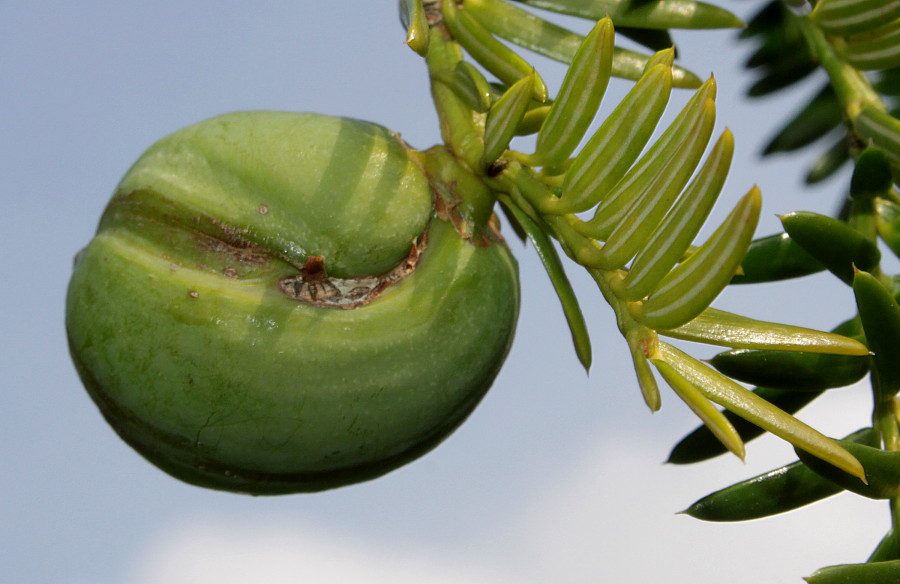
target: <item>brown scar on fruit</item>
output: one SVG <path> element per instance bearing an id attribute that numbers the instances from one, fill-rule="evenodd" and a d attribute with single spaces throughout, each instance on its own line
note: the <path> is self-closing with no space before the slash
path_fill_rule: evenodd
<path id="1" fill-rule="evenodd" d="M 195 236 L 199 245 L 208 251 L 226 255 L 240 264 L 261 265 L 265 264 L 272 258 L 268 252 L 245 239 L 236 236 L 232 233 L 223 232 L 223 237 L 219 237 L 197 230 Z"/>
<path id="2" fill-rule="evenodd" d="M 282 278 L 277 285 L 282 293 L 290 299 L 311 304 L 318 307 L 346 309 L 350 309 L 365 305 L 374 300 L 389 287 L 397 283 L 414 271 L 427 244 L 427 238 L 424 234 L 413 241 L 409 254 L 399 263 L 385 274 L 355 278 L 346 278 L 328 277 L 323 256 L 310 256 L 305 264 L 300 269 L 300 273 Z"/>
<path id="3" fill-rule="evenodd" d="M 138 217 L 141 222 L 149 222 L 174 228 L 184 228 L 190 233 L 198 246 L 207 251 L 226 255 L 238 263 L 260 266 L 269 262 L 272 258 L 272 253 L 250 240 L 249 229 L 237 227 L 205 214 L 199 214 L 187 217 L 187 213 L 183 206 L 170 198 L 159 195 L 150 186 L 116 193 L 105 213 L 119 212 Z"/>

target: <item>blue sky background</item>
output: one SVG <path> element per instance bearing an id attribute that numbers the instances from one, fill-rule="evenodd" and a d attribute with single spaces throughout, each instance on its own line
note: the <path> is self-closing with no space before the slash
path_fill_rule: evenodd
<path id="1" fill-rule="evenodd" d="M 0 366 L 6 379 L 0 400 L 0 581 L 54 584 L 312 582 L 717 582 L 795 582 L 824 564 L 863 561 L 888 526 L 887 505 L 845 495 L 786 516 L 740 525 L 703 524 L 675 513 L 717 488 L 793 460 L 791 448 L 771 438 L 750 446 L 747 463 L 724 457 L 698 467 L 664 466 L 670 447 L 696 423 L 672 393 L 665 391 L 663 411 L 651 415 L 642 404 L 625 348 L 609 310 L 585 276 L 571 269 L 593 334 L 595 359 L 590 378 L 578 366 L 556 300 L 532 252 L 512 242 L 521 265 L 524 300 L 517 340 L 505 368 L 479 410 L 449 440 L 423 459 L 374 482 L 314 495 L 254 499 L 182 485 L 148 464 L 114 436 L 84 392 L 68 358 L 63 325 L 64 295 L 74 253 L 89 241 L 105 203 L 125 170 L 155 139 L 190 123 L 228 111 L 248 109 L 302 110 L 370 119 L 399 132 L 412 144 L 423 149 L 439 140 L 421 60 L 405 46 L 394 2 L 6 2 L 0 5 L 0 43 L 3 107 L 0 117 L 0 174 L 3 204 Z M 778 231 L 777 214 L 800 208 L 830 212 L 845 189 L 847 175 L 814 192 L 801 186 L 803 155 L 760 163 L 757 154 L 769 129 L 818 88 L 810 82 L 781 98 L 749 103 L 740 96 L 749 82 L 738 67 L 748 51 L 728 32 L 677 33 L 684 64 L 699 74 L 715 73 L 719 83 L 719 128 L 733 129 L 739 150 L 718 217 L 755 183 L 766 197 L 760 234 Z M 850 289 L 823 275 L 794 283 L 729 290 L 716 305 L 754 315 L 827 329 L 852 314 Z M 870 407 L 864 386 L 836 391 L 801 416 L 828 433 L 845 434 L 866 424 Z M 558 86 L 564 67 L 534 58 L 549 84 Z M 744 17 L 758 4 L 740 2 L 729 6 Z M 609 94 L 620 95 L 631 84 L 614 80 Z M 714 351 L 698 346 L 693 353 L 708 357 Z"/>

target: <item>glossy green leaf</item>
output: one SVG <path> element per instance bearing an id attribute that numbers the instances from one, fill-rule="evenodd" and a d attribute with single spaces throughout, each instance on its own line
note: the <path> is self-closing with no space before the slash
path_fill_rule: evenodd
<path id="1" fill-rule="evenodd" d="M 646 179 L 633 181 L 630 187 L 636 191 L 634 199 L 628 210 L 606 239 L 600 254 L 609 269 L 623 268 L 645 245 L 652 236 L 656 228 L 670 209 L 695 170 L 710 139 L 715 122 L 714 102 L 709 100 L 703 114 L 689 132 L 680 142 L 679 148 L 668 157 L 662 160 L 662 165 L 657 168 L 648 167 Z"/>
<path id="2" fill-rule="evenodd" d="M 608 19 L 600 20 L 579 48 L 564 78 L 563 83 L 537 138 L 535 154 L 538 164 L 549 167 L 556 167 L 570 156 L 583 138 L 598 110 L 611 74 L 614 37 L 612 21 Z"/>
<path id="3" fill-rule="evenodd" d="M 715 115 L 714 102 L 716 88 L 714 80 L 710 79 L 692 97 L 666 131 L 605 195 L 596 210 L 593 218 L 578 227 L 579 231 L 585 235 L 600 240 L 605 239 L 616 226 L 620 224 L 636 196 L 649 181 L 653 179 L 668 160 L 676 154 L 697 124 L 707 123 L 710 117 Z"/>
<path id="4" fill-rule="evenodd" d="M 704 424 L 728 450 L 743 460 L 745 455 L 744 445 L 738 433 L 729 421 L 704 394 L 699 391 L 692 383 L 668 363 L 660 360 L 652 360 L 655 366 L 667 383 L 673 390 L 701 420 Z"/>
<path id="5" fill-rule="evenodd" d="M 530 135 L 538 133 L 543 125 L 550 110 L 550 106 L 540 106 L 538 107 L 529 107 L 520 123 L 516 129 L 516 135 L 521 136 Z"/>
<path id="6" fill-rule="evenodd" d="M 848 386 L 862 379 L 869 371 L 869 360 L 867 356 L 855 356 L 785 351 L 739 349 L 716 355 L 709 361 L 716 369 L 732 378 L 749 384 L 793 391 L 817 391 Z"/>
<path id="7" fill-rule="evenodd" d="M 803 448 L 795 445 L 795 449 L 801 461 L 818 474 L 852 492 L 873 499 L 890 499 L 900 495 L 900 452 L 883 450 L 879 448 L 842 439 L 839 444 L 856 458 L 862 465 L 865 470 L 866 482 L 860 481 L 857 476 L 852 475 L 815 455 L 811 454 Z"/>
<path id="8" fill-rule="evenodd" d="M 515 217 L 507 206 L 501 204 L 500 208 L 517 239 L 524 245 L 528 240 L 527 234 L 522 226 L 518 222 Z"/>
<path id="9" fill-rule="evenodd" d="M 659 346 L 659 359 L 669 364 L 710 399 L 729 410 L 800 448 L 808 452 L 815 452 L 815 456 L 827 461 L 856 477 L 864 477 L 863 467 L 856 458 L 836 442 L 762 399 L 758 396 L 740 385 L 668 344 L 661 342 Z"/>
<path id="10" fill-rule="evenodd" d="M 583 367 L 588 370 L 591 364 L 591 343 L 584 318 L 573 289 L 560 260 L 555 248 L 544 230 L 530 217 L 506 196 L 501 196 L 500 201 L 508 209 L 525 232 L 532 243 L 547 273 L 561 303 L 565 317 L 568 323 L 577 355 Z"/>
<path id="11" fill-rule="evenodd" d="M 643 54 L 617 47 L 613 61 L 613 76 L 635 80 L 639 79 L 647 69 L 647 65 L 651 62 L 653 56 L 647 56 Z M 699 89 L 704 81 L 696 75 L 676 65 L 672 67 L 672 83 L 673 87 L 685 89 Z"/>
<path id="12" fill-rule="evenodd" d="M 566 174 L 561 198 L 544 212 L 568 213 L 585 211 L 595 206 L 620 179 L 634 162 L 649 139 L 665 109 L 672 88 L 672 75 L 670 66 L 659 65 L 650 69 L 637 83 L 608 117 L 579 154 Z"/>
<path id="13" fill-rule="evenodd" d="M 431 91 L 434 102 L 438 106 L 442 141 L 456 154 L 459 159 L 472 167 L 478 167 L 483 156 L 483 118 L 474 116 L 472 111 L 454 92 L 451 88 L 433 79 L 431 85 Z M 429 72 L 444 71 L 455 71 L 457 65 L 463 58 L 462 49 L 455 43 L 446 38 L 444 34 L 436 34 L 431 37 L 429 50 L 426 59 Z"/>
<path id="14" fill-rule="evenodd" d="M 885 395 L 896 395 L 900 390 L 900 308 L 892 293 L 873 276 L 867 272 L 857 271 L 853 281 L 853 287 L 860 318 L 869 348 L 874 354 L 872 358 L 874 371 L 873 382 L 877 384 L 881 393 Z"/>
<path id="15" fill-rule="evenodd" d="M 547 21 L 531 13 L 499 0 L 470 0 L 466 2 L 467 8 L 479 21 L 485 27 L 498 36 L 541 55 L 567 64 L 571 63 L 578 49 L 584 40 L 584 36 Z M 640 79 L 648 60 L 647 56 L 634 51 L 616 47 L 614 51 L 611 69 L 612 76 L 634 80 Z M 702 81 L 691 72 L 676 66 L 673 71 L 673 83 L 675 87 L 686 88 L 698 88 Z M 607 15 L 603 14 L 590 20 L 598 21 Z"/>
<path id="16" fill-rule="evenodd" d="M 790 464 L 735 484 L 715 492 L 693 503 L 684 513 L 696 519 L 718 522 L 729 522 L 753 520 L 776 515 L 797 509 L 842 492 L 843 488 L 815 473 L 799 460 Z M 870 427 L 849 435 L 847 439 L 863 443 L 877 443 L 877 436 Z"/>
<path id="17" fill-rule="evenodd" d="M 690 464 L 703 461 L 723 454 L 727 451 L 705 426 L 700 426 L 694 430 L 677 443 L 670 453 L 667 462 L 674 464 Z M 796 392 L 763 387 L 752 390 L 759 398 L 775 406 L 789 414 L 795 413 L 813 401 L 821 393 L 813 392 Z M 745 444 L 765 433 L 763 429 L 729 411 L 723 413 L 735 427 Z"/>
<path id="18" fill-rule="evenodd" d="M 429 28 L 421 0 L 401 0 L 401 17 L 407 30 L 406 44 L 414 51 L 422 57 L 426 55 L 429 42 Z"/>
<path id="19" fill-rule="evenodd" d="M 494 100 L 493 91 L 490 84 L 478 68 L 466 61 L 460 61 L 455 68 L 458 74 L 465 76 L 468 80 L 478 97 L 478 102 L 482 109 L 476 111 L 486 111 Z"/>
<path id="20" fill-rule="evenodd" d="M 731 486 L 711 494 L 693 503 L 684 513 L 696 519 L 713 522 L 733 522 L 753 520 L 785 513 L 819 501 L 844 491 L 843 488 L 819 476 L 802 463 L 798 461 Z"/>
<path id="21" fill-rule="evenodd" d="M 865 345 L 854 339 L 840 334 L 828 333 L 802 327 L 762 321 L 712 308 L 708 308 L 693 320 L 677 328 L 661 330 L 660 334 L 680 339 L 740 349 L 763 349 L 849 355 L 868 355 L 868 349 Z"/>
<path id="22" fill-rule="evenodd" d="M 800 277 L 823 271 L 825 267 L 792 240 L 787 233 L 782 233 L 755 239 L 751 244 L 741 263 L 741 273 L 734 276 L 731 283 L 738 284 L 770 282 Z"/>
<path id="23" fill-rule="evenodd" d="M 642 2 L 619 0 L 516 0 L 528 5 L 556 12 L 594 20 L 609 16 L 617 25 L 659 29 L 678 28 L 701 29 L 718 28 L 737 28 L 743 25 L 740 19 L 724 9 L 708 4 L 686 0 L 661 0 Z"/>
<path id="24" fill-rule="evenodd" d="M 534 75 L 529 75 L 514 83 L 509 89 L 488 111 L 485 123 L 485 139 L 484 163 L 489 164 L 501 156 L 508 146 L 524 116 L 532 96 L 535 80 Z"/>
<path id="25" fill-rule="evenodd" d="M 849 564 L 826 567 L 817 571 L 811 576 L 805 579 L 808 584 L 896 584 L 900 579 L 900 560 L 858 564 Z"/>
<path id="26" fill-rule="evenodd" d="M 749 245 L 758 220 L 761 206 L 761 195 L 755 186 L 739 202 L 722 224 L 698 250 L 666 276 L 645 301 L 632 303 L 628 308 L 635 319 L 649 327 L 656 329 L 673 329 L 683 325 L 702 313 L 729 282 L 737 269 Z"/>
<path id="27" fill-rule="evenodd" d="M 655 344 L 658 339 L 654 332 L 638 327 L 634 327 L 625 336 L 631 355 L 635 371 L 644 400 L 651 411 L 658 411 L 661 406 L 660 392 L 649 361 L 646 356 L 648 352 L 648 344 Z M 597 273 L 596 269 L 593 273 Z"/>
<path id="28" fill-rule="evenodd" d="M 444 21 L 454 38 L 474 59 L 506 85 L 511 86 L 521 79 L 533 73 L 535 69 L 521 57 L 497 39 L 465 10 L 456 7 L 455 2 L 443 2 L 442 6 Z M 533 87 L 535 100 L 544 101 L 547 97 L 546 84 L 537 76 Z"/>
<path id="29" fill-rule="evenodd" d="M 644 68 L 644 74 L 657 65 L 664 65 L 668 67 L 672 67 L 675 59 L 676 53 L 673 46 L 669 46 L 661 49 L 648 58 Z"/>
<path id="30" fill-rule="evenodd" d="M 679 464 L 687 464 L 702 461 L 723 454 L 725 450 L 703 425 L 682 439 L 671 451 L 668 462 Z M 823 392 L 785 390 L 766 387 L 759 387 L 752 391 L 762 399 L 791 414 L 795 413 L 812 401 Z M 763 434 L 762 429 L 736 416 L 730 412 L 725 413 L 746 443 Z M 862 329 L 858 318 L 853 318 L 838 325 L 830 332 L 844 336 L 858 337 L 862 335 Z"/>
<path id="31" fill-rule="evenodd" d="M 622 26 L 618 26 L 616 30 L 617 34 L 622 37 L 627 38 L 653 51 L 659 51 L 675 47 L 675 43 L 668 29 L 651 29 Z"/>
<path id="32" fill-rule="evenodd" d="M 478 90 L 468 75 L 457 69 L 453 71 L 442 70 L 432 73 L 432 80 L 442 84 L 448 88 L 464 103 L 466 107 L 476 112 L 482 113 L 487 111 L 490 106 L 490 99 L 485 100 L 483 95 Z"/>
<path id="33" fill-rule="evenodd" d="M 867 270 L 879 264 L 881 254 L 874 243 L 859 232 L 840 220 L 816 213 L 802 211 L 789 213 L 780 217 L 786 231 L 795 242 L 833 273 L 846 283 L 852 283 L 854 266 L 860 269 Z"/>
<path id="34" fill-rule="evenodd" d="M 623 294 L 626 299 L 632 301 L 639 300 L 651 292 L 680 259 L 688 248 L 705 221 L 720 192 L 726 178 L 732 157 L 734 144 L 733 135 L 727 129 L 711 151 L 703 167 L 685 191 L 675 206 L 656 229 L 651 238 L 637 256 L 623 282 Z"/>

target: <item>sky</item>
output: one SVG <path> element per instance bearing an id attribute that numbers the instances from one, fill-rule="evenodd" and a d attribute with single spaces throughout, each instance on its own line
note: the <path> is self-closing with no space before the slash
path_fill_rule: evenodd
<path id="1" fill-rule="evenodd" d="M 491 392 L 467 422 L 434 452 L 378 480 L 314 495 L 255 498 L 210 491 L 182 484 L 149 465 L 114 435 L 85 393 L 68 357 L 63 324 L 65 291 L 74 254 L 90 240 L 104 205 L 127 167 L 155 140 L 183 126 L 228 111 L 258 109 L 309 111 L 368 119 L 400 132 L 410 144 L 424 149 L 440 139 L 422 62 L 405 44 L 393 2 L 46 2 L 0 3 L 0 47 L 4 107 L 0 113 L 0 193 L 5 211 L 0 309 L 3 337 L 0 365 L 7 379 L 0 397 L 0 581 L 54 584 L 241 584 L 247 582 L 535 583 L 540 582 L 794 582 L 827 564 L 863 561 L 889 525 L 886 504 L 844 494 L 792 514 L 744 524 L 706 524 L 677 513 L 708 492 L 794 460 L 792 448 L 771 437 L 750 444 L 746 463 L 727 456 L 691 468 L 663 464 L 671 447 L 697 423 L 671 392 L 663 391 L 663 410 L 651 415 L 641 401 L 624 345 L 609 310 L 586 277 L 569 265 L 594 340 L 594 364 L 589 376 L 578 366 L 557 301 L 532 250 L 510 241 L 522 274 L 523 304 L 515 345 Z M 717 132 L 730 126 L 738 143 L 735 166 L 715 216 L 720 218 L 755 183 L 765 195 L 760 234 L 778 231 L 776 214 L 801 209 L 830 212 L 846 189 L 847 174 L 814 191 L 800 183 L 807 154 L 762 162 L 757 155 L 770 129 L 818 89 L 812 81 L 779 98 L 749 102 L 741 96 L 749 81 L 739 66 L 749 50 L 736 44 L 734 32 L 676 33 L 683 64 L 703 76 L 714 71 L 719 84 Z M 728 290 L 715 305 L 759 317 L 828 329 L 853 314 L 850 289 L 824 275 L 800 281 Z M 871 412 L 865 384 L 832 392 L 800 416 L 831 435 L 844 435 L 865 425 Z M 558 86 L 564 67 L 535 57 L 534 62 L 551 86 Z M 745 18 L 756 4 L 740 2 L 728 6 Z M 620 95 L 631 85 L 614 80 L 609 94 Z M 712 356 L 709 347 L 691 347 L 696 356 Z"/>

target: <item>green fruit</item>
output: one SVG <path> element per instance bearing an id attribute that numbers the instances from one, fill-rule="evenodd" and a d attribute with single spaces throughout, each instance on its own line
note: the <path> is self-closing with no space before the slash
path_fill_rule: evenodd
<path id="1" fill-rule="evenodd" d="M 322 490 L 377 477 L 427 452 L 450 434 L 477 405 L 495 378 L 511 344 L 519 303 L 517 265 L 500 237 L 485 226 L 473 237 L 461 237 L 445 186 L 438 190 L 423 170 L 423 157 L 381 126 L 355 120 L 282 112 L 243 112 L 217 117 L 176 132 L 151 147 L 127 173 L 106 210 L 94 239 L 77 257 L 68 293 L 66 323 L 73 360 L 89 393 L 118 434 L 150 461 L 181 480 L 207 487 L 262 495 Z"/>

